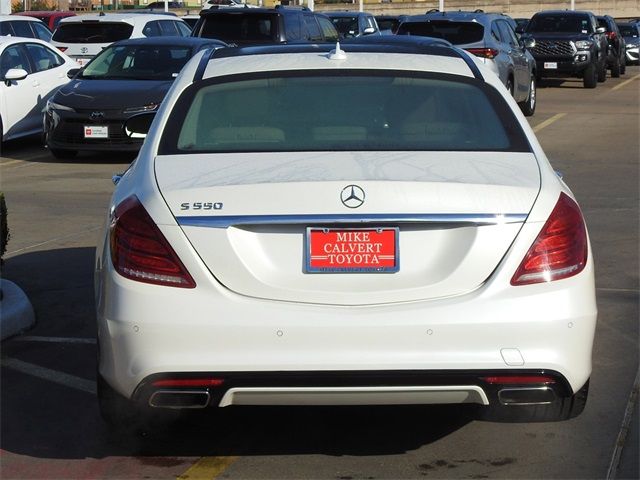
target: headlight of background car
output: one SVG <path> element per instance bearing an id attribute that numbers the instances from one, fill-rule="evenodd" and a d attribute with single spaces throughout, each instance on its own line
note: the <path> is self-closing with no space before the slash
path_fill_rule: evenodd
<path id="1" fill-rule="evenodd" d="M 48 100 L 45 108 L 47 111 L 54 110 L 64 111 L 75 112 L 73 108 L 63 105 L 54 102 L 50 100 Z"/>
<path id="2" fill-rule="evenodd" d="M 142 113 L 156 111 L 160 104 L 152 103 L 144 106 L 132 107 L 130 107 L 123 110 L 123 113 L 128 114 Z"/>
<path id="3" fill-rule="evenodd" d="M 640 44 L 626 44 L 626 49 L 637 48 L 640 46 Z"/>
<path id="4" fill-rule="evenodd" d="M 586 50 L 590 48 L 593 44 L 593 42 L 588 40 L 580 40 L 582 41 L 577 41 L 576 40 L 575 45 L 578 50 Z"/>

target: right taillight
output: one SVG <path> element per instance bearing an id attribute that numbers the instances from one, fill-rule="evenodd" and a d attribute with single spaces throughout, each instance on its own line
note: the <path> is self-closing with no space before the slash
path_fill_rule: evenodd
<path id="1" fill-rule="evenodd" d="M 113 266 L 119 274 L 132 280 L 153 284 L 186 288 L 194 288 L 196 284 L 168 242 L 135 195 L 127 198 L 116 207 L 110 226 L 110 250 Z"/>
<path id="2" fill-rule="evenodd" d="M 582 214 L 577 204 L 567 195 L 562 192 L 550 216 L 524 258 L 511 280 L 511 285 L 515 286 L 554 281 L 574 276 L 583 270 L 587 261 L 588 246 L 586 230 Z"/>

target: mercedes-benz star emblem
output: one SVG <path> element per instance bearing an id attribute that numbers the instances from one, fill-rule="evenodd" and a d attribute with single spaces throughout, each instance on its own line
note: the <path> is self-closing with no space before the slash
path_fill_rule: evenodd
<path id="1" fill-rule="evenodd" d="M 356 185 L 347 185 L 342 191 L 340 195 L 342 203 L 349 208 L 356 208 L 361 206 L 364 202 L 365 198 L 365 194 L 364 190 L 360 187 Z"/>

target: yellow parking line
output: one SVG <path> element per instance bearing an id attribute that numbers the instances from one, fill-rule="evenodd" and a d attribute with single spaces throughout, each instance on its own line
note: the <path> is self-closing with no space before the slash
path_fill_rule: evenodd
<path id="1" fill-rule="evenodd" d="M 566 116 L 566 113 L 559 113 L 546 120 L 534 127 L 533 128 L 533 132 L 537 132 L 544 128 L 548 126 L 565 116 Z"/>
<path id="2" fill-rule="evenodd" d="M 640 79 L 640 74 L 637 75 L 627 80 L 612 88 L 612 92 L 613 91 L 617 90 L 625 86 L 633 81 Z"/>
<path id="3" fill-rule="evenodd" d="M 181 475 L 177 477 L 177 480 L 212 480 L 216 478 L 228 468 L 232 464 L 240 457 L 234 456 L 220 456 L 218 457 L 202 457 L 185 472 Z"/>
<path id="4" fill-rule="evenodd" d="M 0 166 L 5 166 L 24 162 L 21 160 L 10 160 L 12 161 L 4 162 L 0 163 Z"/>

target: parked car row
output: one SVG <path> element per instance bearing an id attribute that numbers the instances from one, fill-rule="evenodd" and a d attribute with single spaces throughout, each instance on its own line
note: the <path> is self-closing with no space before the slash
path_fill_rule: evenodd
<path id="1" fill-rule="evenodd" d="M 111 148 L 136 151 L 142 142 L 127 136 L 121 131 L 124 120 L 141 109 L 159 105 L 171 82 L 191 55 L 203 47 L 311 42 L 388 42 L 388 35 L 438 38 L 466 50 L 474 55 L 498 76 L 526 116 L 535 114 L 538 82 L 547 76 L 582 76 L 585 86 L 592 87 L 606 78 L 606 67 L 615 77 L 625 73 L 626 63 L 638 59 L 638 23 L 628 23 L 621 31 L 611 17 L 605 16 L 598 19 L 588 12 L 551 11 L 538 13 L 522 27 L 507 15 L 476 12 L 447 12 L 431 11 L 424 15 L 383 18 L 385 31 L 381 31 L 376 19 L 369 13 L 340 11 L 321 14 L 303 7 L 245 8 L 243 4 L 216 0 L 194 18 L 193 28 L 173 13 L 141 11 L 76 16 L 67 12 L 27 12 L 30 16 L 0 16 L 0 30 L 11 38 L 27 36 L 51 41 L 49 46 L 27 42 L 22 46 L 12 46 L 2 58 L 5 89 L 11 88 L 11 94 L 4 94 L 3 107 L 24 96 L 17 95 L 25 77 L 45 72 L 58 82 L 37 99 L 37 105 L 29 104 L 28 113 L 14 107 L 0 118 L 4 140 L 38 131 L 38 113 L 45 109 L 44 130 L 46 143 L 55 157 L 70 157 L 82 150 Z M 209 39 L 209 43 L 193 44 L 189 55 L 185 54 L 188 42 L 137 42 L 108 48 L 114 42 L 130 39 L 190 37 Z M 149 99 L 136 98 L 141 105 L 130 106 L 103 103 L 105 99 L 125 98 L 139 90 L 153 93 Z M 32 60 L 26 52 L 19 59 L 17 53 L 37 49 L 48 54 Z M 77 77 L 50 99 L 54 91 L 67 82 L 66 73 L 70 69 Z M 80 94 L 85 104 L 83 108 L 70 100 Z M 77 70 L 92 61 L 97 54 L 101 57 L 87 70 Z M 144 82 L 159 82 L 164 86 L 146 89 Z M 44 22 L 57 26 L 52 37 Z M 168 45 L 173 43 L 183 49 L 180 55 Z M 24 112 L 24 119 L 14 120 Z"/>

